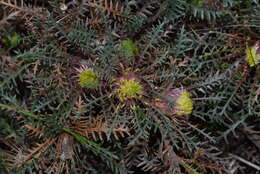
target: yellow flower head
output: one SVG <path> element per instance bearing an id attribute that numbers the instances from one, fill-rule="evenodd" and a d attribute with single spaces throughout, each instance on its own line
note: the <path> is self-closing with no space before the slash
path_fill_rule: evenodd
<path id="1" fill-rule="evenodd" d="M 98 80 L 97 73 L 91 69 L 84 65 L 81 65 L 83 66 L 79 69 L 76 70 L 79 72 L 79 83 L 81 87 L 84 87 L 92 89 L 92 88 L 96 88 L 98 84 Z"/>
<path id="2" fill-rule="evenodd" d="M 141 97 L 143 93 L 143 88 L 141 84 L 133 77 L 129 77 L 131 78 L 121 78 L 118 83 L 119 87 L 116 91 L 120 100 L 121 101 L 125 101 L 131 99 L 136 99 Z"/>
<path id="3" fill-rule="evenodd" d="M 247 48 L 246 51 L 246 60 L 250 67 L 256 66 L 260 61 L 260 53 L 257 53 L 259 49 L 259 45 L 257 43 L 255 46 Z"/>
<path id="4" fill-rule="evenodd" d="M 191 94 L 187 92 L 187 91 L 183 89 L 177 88 L 178 89 L 173 89 L 165 92 L 164 95 L 164 99 L 169 102 L 174 104 L 174 106 L 173 108 L 166 102 L 160 99 L 156 99 L 155 102 L 155 106 L 156 106 L 162 110 L 165 114 L 170 115 L 174 114 L 179 115 L 184 115 L 191 114 L 193 109 L 193 102 L 191 98 Z"/>
<path id="5" fill-rule="evenodd" d="M 176 101 L 175 111 L 177 115 L 180 115 L 191 114 L 193 109 L 193 102 L 191 98 L 190 99 L 191 94 L 185 91 L 178 97 L 178 99 Z"/>

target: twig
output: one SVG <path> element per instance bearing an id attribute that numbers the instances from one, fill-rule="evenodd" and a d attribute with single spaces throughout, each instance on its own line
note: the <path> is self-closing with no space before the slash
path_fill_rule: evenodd
<path id="1" fill-rule="evenodd" d="M 244 163 L 256 169 L 256 170 L 260 171 L 260 166 L 258 166 L 255 164 L 251 163 L 251 162 L 244 159 L 236 155 L 232 154 L 229 155 L 238 160 L 239 160 L 239 161 Z"/>
<path id="2" fill-rule="evenodd" d="M 4 17 L 4 18 L 0 20 L 0 25 L 2 25 L 8 23 L 8 19 L 9 20 L 17 16 L 18 16 L 18 14 L 22 11 L 16 11 L 10 14 L 6 17 Z"/>

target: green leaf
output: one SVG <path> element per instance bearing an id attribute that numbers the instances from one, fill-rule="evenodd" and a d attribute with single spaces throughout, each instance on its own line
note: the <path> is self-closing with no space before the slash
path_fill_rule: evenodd
<path id="1" fill-rule="evenodd" d="M 116 159 L 117 160 L 119 159 L 118 156 L 117 156 L 111 152 L 104 148 L 103 148 L 98 144 L 94 142 L 89 140 L 85 137 L 78 134 L 67 128 L 63 128 L 63 132 L 64 131 L 70 134 L 79 142 L 84 146 L 89 149 L 96 154 L 104 156 L 109 159 L 112 158 Z"/>

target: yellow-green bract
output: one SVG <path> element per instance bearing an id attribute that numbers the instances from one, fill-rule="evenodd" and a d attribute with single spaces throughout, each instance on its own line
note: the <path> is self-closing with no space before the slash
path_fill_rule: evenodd
<path id="1" fill-rule="evenodd" d="M 246 49 L 246 60 L 250 67 L 253 67 L 257 65 L 260 61 L 260 54 L 257 54 L 257 51 L 258 47 L 256 46 L 252 46 L 254 47 L 250 47 Z"/>

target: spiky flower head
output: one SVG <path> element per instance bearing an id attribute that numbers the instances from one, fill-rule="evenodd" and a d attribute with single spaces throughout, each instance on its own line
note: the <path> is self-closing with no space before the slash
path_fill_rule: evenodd
<path id="1" fill-rule="evenodd" d="M 255 46 L 247 48 L 246 51 L 246 60 L 250 67 L 254 67 L 255 66 L 259 63 L 260 63 L 260 47 L 258 42 Z"/>
<path id="2" fill-rule="evenodd" d="M 97 87 L 98 83 L 98 79 L 97 74 L 93 69 L 86 67 L 88 66 L 83 65 L 78 69 L 77 70 L 79 74 L 78 76 L 79 78 L 79 83 L 81 87 L 84 87 L 92 89 Z"/>
<path id="3" fill-rule="evenodd" d="M 176 89 L 170 90 L 166 92 L 165 91 L 164 97 L 167 101 L 174 104 L 174 107 L 172 108 L 166 103 L 163 101 L 159 99 L 156 99 L 155 101 L 155 105 L 159 108 L 165 113 L 169 115 L 175 114 L 178 115 L 187 115 L 192 113 L 193 107 L 193 102 L 191 98 L 191 94 L 187 92 L 187 91 L 183 89 L 178 88 Z"/>
<path id="4" fill-rule="evenodd" d="M 131 74 L 127 74 L 122 77 L 121 77 L 117 83 L 118 89 L 117 87 L 116 92 L 120 101 L 125 101 L 133 99 L 137 99 L 141 97 L 143 93 L 143 88 L 139 81 L 138 80 L 135 76 L 136 75 Z"/>

